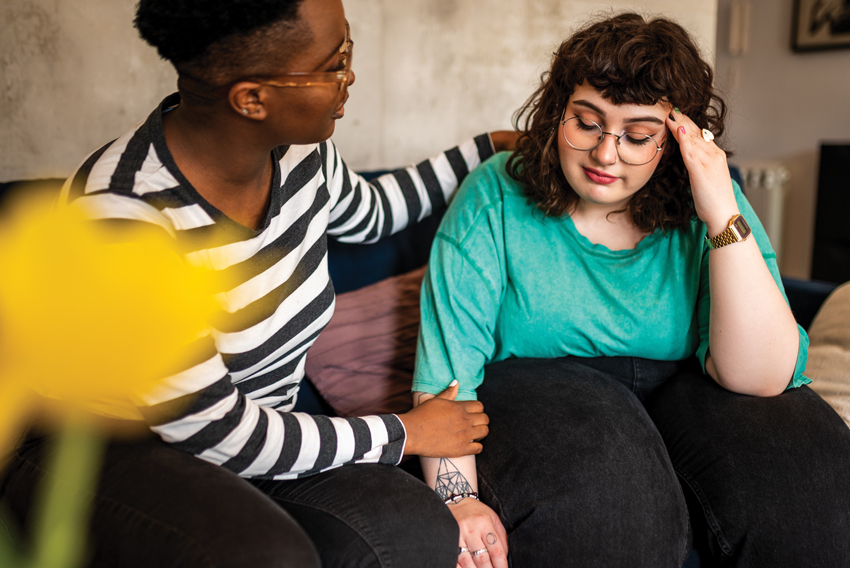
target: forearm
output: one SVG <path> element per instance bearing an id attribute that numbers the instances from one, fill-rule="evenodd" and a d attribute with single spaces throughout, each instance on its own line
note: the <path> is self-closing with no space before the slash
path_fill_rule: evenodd
<path id="1" fill-rule="evenodd" d="M 475 456 L 464 456 L 455 458 L 420 458 L 424 479 L 430 488 L 435 490 L 442 499 L 447 499 L 454 495 L 459 495 L 478 491 L 476 461 Z"/>
<path id="2" fill-rule="evenodd" d="M 799 338 L 795 320 L 777 285 L 765 263 L 755 239 L 751 239 L 709 251 L 709 280 L 711 299 L 709 326 L 710 357 L 706 361 L 706 370 L 722 387 L 735 392 L 759 396 L 771 396 L 781 393 L 787 386 L 793 376 L 799 345 Z"/>
<path id="3" fill-rule="evenodd" d="M 455 495 L 459 495 L 463 493 L 477 492 L 477 475 L 475 455 L 469 455 L 460 457 L 420 457 L 425 482 L 440 495 L 443 500 Z M 413 392 L 414 407 L 435 396 L 431 394 L 422 392 Z"/>

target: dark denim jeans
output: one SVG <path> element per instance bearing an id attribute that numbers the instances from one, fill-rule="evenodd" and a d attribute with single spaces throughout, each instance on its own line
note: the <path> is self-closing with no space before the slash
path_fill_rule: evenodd
<path id="1" fill-rule="evenodd" d="M 491 419 L 491 431 L 478 458 L 479 487 L 482 498 L 499 514 L 509 534 L 512 568 L 565 567 L 681 567 L 690 548 L 689 513 L 706 566 L 774 567 L 850 567 L 850 431 L 833 410 L 808 388 L 797 389 L 773 398 L 757 398 L 729 393 L 703 374 L 695 362 L 663 362 L 632 358 L 568 359 L 513 359 L 490 365 L 478 393 Z"/>
<path id="2" fill-rule="evenodd" d="M 230 472 L 166 445 L 156 437 L 113 443 L 109 446 L 96 495 L 89 542 L 91 567 L 223 567 L 232 568 L 295 567 L 454 567 L 457 557 L 458 525 L 433 490 L 397 467 L 382 465 L 347 466 L 300 480 L 248 482 Z M 43 459 L 49 438 L 30 438 L 14 456 L 0 487 L 0 495 L 27 533 L 31 497 L 44 473 Z"/>

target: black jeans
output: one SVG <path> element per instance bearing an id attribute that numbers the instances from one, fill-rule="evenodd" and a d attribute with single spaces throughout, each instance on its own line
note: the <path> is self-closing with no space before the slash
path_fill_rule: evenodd
<path id="1" fill-rule="evenodd" d="M 440 498 L 425 484 L 396 467 L 370 464 L 346 466 L 300 480 L 247 482 L 228 471 L 168 446 L 154 436 L 141 440 L 110 443 L 94 500 L 89 542 L 91 567 L 295 567 L 454 567 L 457 557 L 458 527 Z M 26 532 L 32 495 L 45 472 L 43 462 L 51 438 L 31 438 L 17 450 L 0 487 L 0 494 Z"/>
<path id="2" fill-rule="evenodd" d="M 508 532 L 512 567 L 681 567 L 690 548 L 689 505 L 697 542 L 705 543 L 706 565 L 753 567 L 850 567 L 850 430 L 823 400 L 805 386 L 770 399 L 731 394 L 702 373 L 695 362 L 663 362 L 632 358 L 569 359 L 512 359 L 487 366 L 478 395 L 491 419 L 489 435 L 477 460 L 481 496 L 500 516 Z"/>

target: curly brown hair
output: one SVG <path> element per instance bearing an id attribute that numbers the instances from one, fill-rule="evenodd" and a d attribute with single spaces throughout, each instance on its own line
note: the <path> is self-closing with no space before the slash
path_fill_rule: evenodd
<path id="1" fill-rule="evenodd" d="M 524 184 L 526 196 L 548 215 L 559 216 L 570 213 L 580 198 L 569 185 L 561 169 L 557 139 L 561 117 L 575 88 L 586 82 L 614 104 L 654 105 L 660 101 L 667 102 L 681 110 L 701 128 L 709 128 L 719 140 L 723 132 L 727 106 L 722 96 L 713 86 L 713 70 L 703 59 L 689 34 L 680 25 L 660 17 L 648 21 L 638 14 L 624 13 L 589 24 L 564 41 L 554 55 L 551 67 L 541 78 L 542 83 L 515 116 L 514 123 L 520 134 L 516 150 L 509 159 L 507 169 L 510 176 Z M 674 137 L 669 136 L 664 155 L 648 183 L 631 197 L 626 209 L 636 227 L 648 232 L 686 226 L 695 215 L 687 171 Z"/>

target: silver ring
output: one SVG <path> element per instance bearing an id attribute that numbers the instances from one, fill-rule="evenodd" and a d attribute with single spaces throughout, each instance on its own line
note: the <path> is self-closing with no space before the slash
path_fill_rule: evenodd
<path id="1" fill-rule="evenodd" d="M 460 555 L 465 552 L 469 552 L 468 548 L 464 547 L 459 547 L 459 550 L 458 555 Z"/>
<path id="2" fill-rule="evenodd" d="M 706 129 L 702 129 L 702 135 L 703 139 L 707 142 L 710 142 L 714 140 L 714 135 L 710 130 Z"/>
<path id="3" fill-rule="evenodd" d="M 476 556 L 487 552 L 489 551 L 485 548 L 482 549 L 474 551 L 470 551 L 471 556 Z"/>

